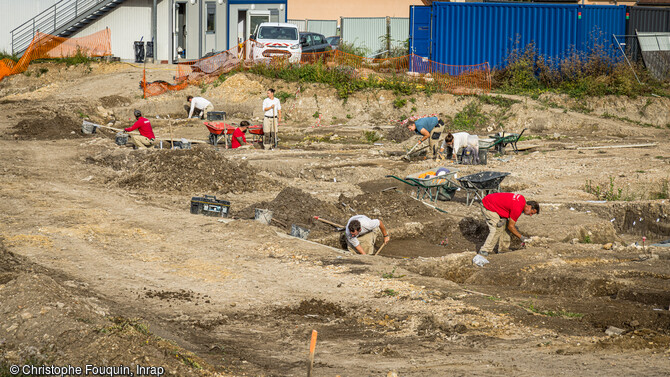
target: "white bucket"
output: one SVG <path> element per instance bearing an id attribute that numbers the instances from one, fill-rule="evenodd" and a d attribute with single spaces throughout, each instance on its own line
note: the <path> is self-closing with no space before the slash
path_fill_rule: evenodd
<path id="1" fill-rule="evenodd" d="M 260 209 L 256 208 L 255 211 L 255 220 L 264 224 L 269 225 L 270 225 L 272 219 L 273 213 L 273 211 L 266 209 Z"/>

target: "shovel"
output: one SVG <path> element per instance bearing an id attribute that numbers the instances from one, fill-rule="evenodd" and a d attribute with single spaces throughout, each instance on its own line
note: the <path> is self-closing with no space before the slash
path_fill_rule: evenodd
<path id="1" fill-rule="evenodd" d="M 415 144 L 402 158 L 402 160 L 409 161 L 410 159 L 410 157 L 413 152 L 419 152 L 429 147 L 427 146 L 423 146 L 417 150 L 415 151 L 415 149 L 421 144 Z"/>
<path id="2" fill-rule="evenodd" d="M 341 231 L 345 230 L 345 227 L 339 224 L 323 219 L 317 216 L 313 216 L 314 219 L 333 226 L 335 227 L 337 231 Z"/>
<path id="3" fill-rule="evenodd" d="M 83 121 L 81 129 L 83 134 L 93 134 L 96 132 L 97 128 L 104 128 L 120 132 L 124 130 L 112 127 L 100 125 L 84 120 Z"/>

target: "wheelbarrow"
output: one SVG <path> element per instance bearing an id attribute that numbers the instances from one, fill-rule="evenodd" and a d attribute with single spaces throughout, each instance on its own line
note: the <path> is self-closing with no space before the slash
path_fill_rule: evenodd
<path id="1" fill-rule="evenodd" d="M 210 132 L 209 139 L 209 143 L 215 146 L 219 143 L 221 139 L 224 139 L 226 148 L 228 148 L 230 136 L 238 126 L 236 125 L 232 125 L 221 122 L 204 122 L 204 124 Z M 262 125 L 253 125 L 248 128 L 249 133 L 257 137 L 262 137 L 263 133 Z"/>
<path id="2" fill-rule="evenodd" d="M 416 188 L 416 199 L 423 200 L 426 196 L 434 203 L 438 200 L 447 201 L 452 199 L 458 187 L 453 180 L 456 174 L 459 170 L 455 168 L 437 167 L 436 168 L 408 175 L 404 179 L 393 175 L 387 175 L 386 178 L 393 178 L 411 186 Z"/>
<path id="3" fill-rule="evenodd" d="M 500 184 L 506 176 L 510 175 L 510 173 L 506 172 L 484 171 L 456 179 L 460 183 L 460 187 L 466 191 L 466 204 L 470 205 L 477 199 L 482 200 L 488 194 L 496 192 L 500 192 Z"/>
<path id="4" fill-rule="evenodd" d="M 525 128 L 519 133 L 507 133 L 507 134 L 503 131 L 494 135 L 490 135 L 489 139 L 480 139 L 479 146 L 480 150 L 484 149 L 488 151 L 492 149 L 501 155 L 505 154 L 505 148 L 507 145 L 511 145 L 515 153 L 518 153 L 517 143 L 527 128 Z"/>

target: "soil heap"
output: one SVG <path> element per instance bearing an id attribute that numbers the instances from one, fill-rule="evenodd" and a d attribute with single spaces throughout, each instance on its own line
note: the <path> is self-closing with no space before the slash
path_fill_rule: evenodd
<path id="1" fill-rule="evenodd" d="M 81 120 L 59 114 L 39 113 L 38 118 L 30 119 L 25 119 L 16 124 L 9 134 L 18 140 L 45 140 L 68 139 L 80 138 L 84 136 L 81 132 Z"/>

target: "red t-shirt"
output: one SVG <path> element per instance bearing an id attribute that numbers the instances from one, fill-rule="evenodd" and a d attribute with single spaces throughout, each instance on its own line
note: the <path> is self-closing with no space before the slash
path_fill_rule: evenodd
<path id="1" fill-rule="evenodd" d="M 495 212 L 502 218 L 507 218 L 516 221 L 523 212 L 526 202 L 525 197 L 519 194 L 509 193 L 493 193 L 484 197 L 482 201 L 483 206 L 488 210 Z"/>
<path id="2" fill-rule="evenodd" d="M 123 129 L 127 132 L 130 132 L 136 129 L 140 129 L 139 130 L 140 135 L 144 136 L 150 139 L 155 139 L 155 137 L 149 120 L 143 117 L 139 117 L 133 126 Z"/>
<path id="3" fill-rule="evenodd" d="M 244 143 L 246 143 L 246 140 L 244 132 L 238 127 L 234 131 L 232 135 L 232 150 L 241 146 L 241 145 L 236 138 L 241 137 Z"/>

